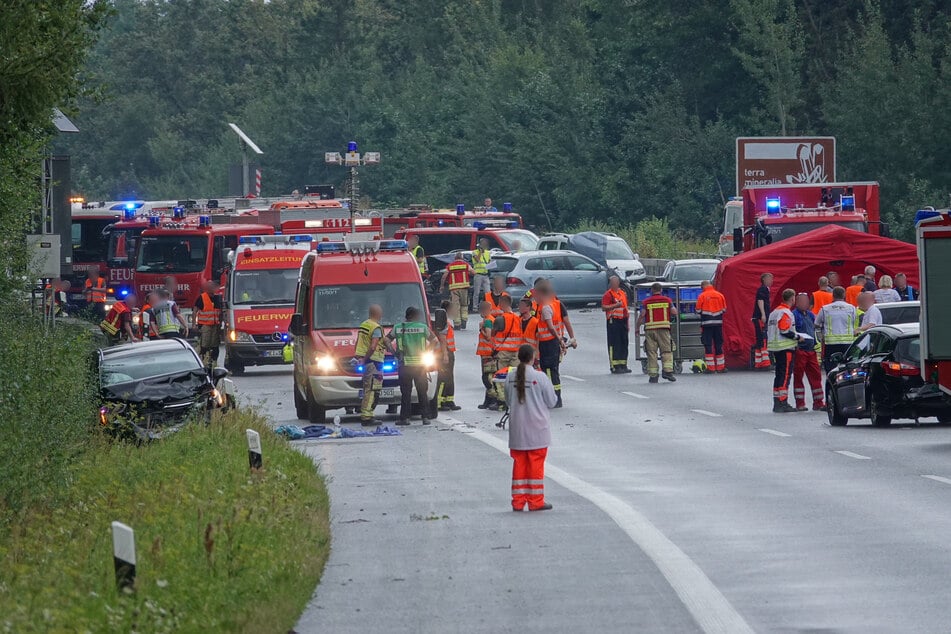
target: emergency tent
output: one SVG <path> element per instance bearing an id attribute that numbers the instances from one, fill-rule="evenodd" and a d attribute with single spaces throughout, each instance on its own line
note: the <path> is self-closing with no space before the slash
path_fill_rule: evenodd
<path id="1" fill-rule="evenodd" d="M 783 289 L 792 288 L 799 292 L 811 293 L 818 288 L 818 278 L 833 270 L 839 273 L 841 285 L 848 286 L 852 276 L 864 272 L 864 268 L 870 264 L 876 267 L 876 276 L 906 273 L 910 285 L 918 288 L 919 269 L 916 245 L 877 236 L 834 225 L 830 225 L 729 258 L 720 263 L 714 281 L 717 289 L 725 295 L 728 309 L 723 321 L 724 347 L 728 368 L 750 368 L 751 350 L 756 341 L 752 317 L 756 291 L 760 285 L 760 274 L 768 272 L 775 276 L 771 289 L 771 310 L 779 302 Z"/>

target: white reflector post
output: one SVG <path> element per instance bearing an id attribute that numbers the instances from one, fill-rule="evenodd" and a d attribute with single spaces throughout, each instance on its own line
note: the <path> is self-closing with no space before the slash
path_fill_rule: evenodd
<path id="1" fill-rule="evenodd" d="M 260 438 L 258 432 L 247 428 L 246 432 L 248 443 L 249 464 L 252 471 L 261 469 L 263 464 L 262 452 Z"/>
<path id="2" fill-rule="evenodd" d="M 117 588 L 121 590 L 130 590 L 134 589 L 136 570 L 136 559 L 134 533 L 132 528 L 118 521 L 113 521 L 111 525 L 112 529 L 115 573 Z"/>

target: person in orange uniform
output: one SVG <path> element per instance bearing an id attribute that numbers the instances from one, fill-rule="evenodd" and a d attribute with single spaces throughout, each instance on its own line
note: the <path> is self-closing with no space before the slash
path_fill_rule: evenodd
<path id="1" fill-rule="evenodd" d="M 607 322 L 606 327 L 608 352 L 611 374 L 623 374 L 632 372 L 628 366 L 630 321 L 629 317 L 628 298 L 626 292 L 620 288 L 620 276 L 612 275 L 609 279 L 609 287 L 602 298 L 602 310 L 605 314 Z"/>
<path id="2" fill-rule="evenodd" d="M 829 277 L 821 276 L 818 281 L 819 288 L 813 292 L 813 296 L 812 309 L 813 315 L 817 315 L 823 306 L 830 304 L 834 301 L 831 287 Z"/>
<path id="3" fill-rule="evenodd" d="M 485 395 L 484 402 L 476 407 L 480 409 L 499 410 L 500 406 L 496 388 L 493 382 L 494 376 L 499 367 L 492 334 L 495 320 L 491 316 L 491 306 L 488 302 L 483 300 L 479 305 L 480 325 L 476 354 L 481 358 L 482 382 L 485 389 Z"/>
<path id="4" fill-rule="evenodd" d="M 500 297 L 500 314 L 495 318 L 492 331 L 494 348 L 497 353 L 497 358 L 500 369 L 517 366 L 517 351 L 522 342 L 521 323 L 519 316 L 512 311 L 512 301 L 510 295 L 506 294 Z"/>
<path id="5" fill-rule="evenodd" d="M 866 278 L 864 274 L 860 274 L 852 277 L 852 284 L 846 288 L 846 296 L 845 301 L 854 306 L 858 307 L 858 296 L 865 290 Z"/>
<path id="6" fill-rule="evenodd" d="M 456 307 L 448 300 L 444 300 L 441 304 L 442 314 L 437 311 L 434 321 L 434 328 L 438 341 L 439 368 L 437 378 L 436 405 L 440 411 L 457 411 L 463 409 L 454 403 L 454 368 L 456 347 L 453 324 Z M 467 301 L 462 305 L 468 309 Z"/>
<path id="7" fill-rule="evenodd" d="M 496 276 L 492 278 L 492 287 L 491 291 L 485 293 L 484 300 L 489 302 L 491 305 L 493 317 L 497 317 L 502 311 L 501 302 L 501 298 L 509 295 L 506 290 L 506 282 L 504 276 Z"/>
<path id="8" fill-rule="evenodd" d="M 651 287 L 652 295 L 644 299 L 638 318 L 638 327 L 643 324 L 645 329 L 645 352 L 647 356 L 647 364 L 650 383 L 659 383 L 657 357 L 660 352 L 663 365 L 661 376 L 665 379 L 672 382 L 676 381 L 673 371 L 673 355 L 671 335 L 671 319 L 679 313 L 670 298 L 662 294 L 663 286 L 659 283 L 654 283 Z"/>
<path id="9" fill-rule="evenodd" d="M 203 285 L 203 291 L 196 302 L 193 313 L 194 320 L 200 332 L 199 345 L 199 354 L 208 369 L 213 369 L 217 364 L 219 354 L 222 311 L 221 298 L 218 294 L 219 287 L 215 282 L 208 280 Z"/>
<path id="10" fill-rule="evenodd" d="M 537 302 L 539 366 L 542 371 L 546 373 L 551 381 L 557 397 L 555 408 L 563 407 L 560 378 L 560 361 L 568 346 L 563 338 L 564 332 L 561 303 L 555 296 L 553 287 L 547 279 L 535 287 L 533 298 Z"/>
<path id="11" fill-rule="evenodd" d="M 523 297 L 519 302 L 519 315 L 521 338 L 521 344 L 532 346 L 536 353 L 536 360 L 538 353 L 538 341 L 537 336 L 538 320 L 534 313 L 533 303 L 531 299 Z"/>
<path id="12" fill-rule="evenodd" d="M 107 337 L 110 345 L 117 345 L 125 335 L 130 343 L 138 341 L 132 329 L 132 310 L 137 306 L 137 300 L 135 294 L 128 294 L 125 299 L 116 301 L 100 324 L 100 328 Z"/>
<path id="13" fill-rule="evenodd" d="M 465 329 L 468 318 L 469 296 L 472 278 L 474 271 L 471 265 L 463 259 L 462 251 L 456 251 L 454 259 L 448 266 L 440 284 L 441 291 L 445 291 L 448 285 L 450 296 L 449 302 L 453 308 L 453 317 L 454 327 L 461 330 Z"/>
<path id="14" fill-rule="evenodd" d="M 705 363 L 709 372 L 726 373 L 726 368 L 723 347 L 723 317 L 727 309 L 727 305 L 724 295 L 718 291 L 710 281 L 704 280 L 701 284 L 702 291 L 696 302 L 696 311 L 700 314 L 701 338 L 705 352 Z"/>
<path id="15" fill-rule="evenodd" d="M 107 298 L 107 282 L 105 278 L 101 276 L 98 266 L 91 266 L 87 273 L 87 278 L 84 285 L 84 294 L 88 305 L 92 306 L 95 315 L 101 319 L 105 319 L 106 315 L 105 305 Z"/>

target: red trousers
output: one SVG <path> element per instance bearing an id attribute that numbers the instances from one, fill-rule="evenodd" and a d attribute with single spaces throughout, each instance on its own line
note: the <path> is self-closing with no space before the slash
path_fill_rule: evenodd
<path id="1" fill-rule="evenodd" d="M 547 447 L 533 450 L 510 450 L 510 454 L 514 460 L 512 480 L 512 505 L 515 510 L 523 510 L 526 504 L 532 509 L 539 509 L 545 504 L 544 493 L 544 465 L 547 454 Z"/>
<path id="2" fill-rule="evenodd" d="M 820 367 L 817 353 L 814 351 L 798 350 L 795 355 L 793 381 L 795 398 L 797 407 L 805 407 L 806 402 L 805 387 L 803 379 L 805 375 L 811 387 L 812 399 L 814 408 L 824 407 L 824 395 Z"/>

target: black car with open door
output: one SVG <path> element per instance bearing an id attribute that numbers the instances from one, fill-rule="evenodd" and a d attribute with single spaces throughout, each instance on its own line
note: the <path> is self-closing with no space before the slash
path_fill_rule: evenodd
<path id="1" fill-rule="evenodd" d="M 919 324 L 876 326 L 858 337 L 843 354 L 832 355 L 836 365 L 826 377 L 826 394 L 829 421 L 832 426 L 845 426 L 850 418 L 869 418 L 874 426 L 888 426 L 894 418 L 917 418 L 937 417 L 940 422 L 951 422 L 951 401 L 932 383 L 924 381 L 921 374 Z"/>

